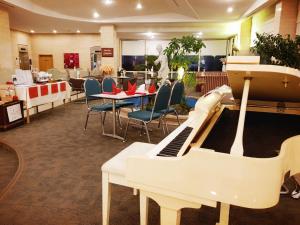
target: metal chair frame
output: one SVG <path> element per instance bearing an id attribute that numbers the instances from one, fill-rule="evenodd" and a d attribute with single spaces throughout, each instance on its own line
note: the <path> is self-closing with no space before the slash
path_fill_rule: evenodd
<path id="1" fill-rule="evenodd" d="M 88 97 L 87 94 L 85 97 L 87 107 L 88 105 L 88 110 L 87 112 L 85 125 L 84 130 L 86 130 L 90 114 L 94 112 L 96 114 L 92 114 L 92 115 L 100 114 L 100 118 L 102 130 L 102 134 L 105 135 L 106 135 L 104 127 L 105 123 L 106 115 L 106 111 L 93 111 L 91 105 L 89 103 Z M 87 93 L 86 86 L 86 82 L 90 80 L 93 80 L 97 82 L 100 89 L 100 92 L 102 92 L 101 86 L 100 82 L 96 79 L 92 78 L 88 78 L 84 83 L 84 92 Z M 104 115 L 101 114 L 103 113 Z"/>
<path id="2" fill-rule="evenodd" d="M 175 88 L 178 83 L 182 83 L 183 86 L 182 80 L 178 80 L 176 81 L 175 81 L 173 85 L 171 90 L 171 94 L 169 99 L 168 108 L 169 109 L 171 105 L 171 102 L 174 91 Z M 174 113 L 177 119 L 178 126 L 179 124 L 180 126 L 179 116 L 177 111 L 175 107 L 174 109 Z M 169 111 L 167 111 L 164 115 L 165 118 L 167 115 L 168 114 L 172 114 L 167 112 Z M 166 122 L 166 129 L 169 134 L 169 132 L 168 127 Z M 177 104 L 172 104 L 175 105 Z"/>
<path id="3" fill-rule="evenodd" d="M 146 121 L 134 118 L 128 118 L 128 121 L 125 129 L 124 140 L 125 141 L 126 141 L 128 128 L 131 121 L 132 120 L 140 122 L 141 126 L 142 124 L 141 130 L 141 134 L 143 130 L 144 127 L 147 135 L 148 142 L 151 143 L 149 132 L 147 124 L 151 123 L 153 119 L 153 117 L 152 119 L 154 111 L 157 101 L 157 99 L 159 95 L 157 94 L 154 101 L 154 105 L 151 112 L 150 120 L 148 121 Z M 162 128 L 164 135 L 166 132 L 166 123 L 164 119 L 164 115 L 162 114 L 158 119 L 160 124 L 161 122 L 162 124 Z M 166 85 L 170 86 L 170 84 L 166 83 L 163 86 L 162 84 L 158 91 L 159 94 L 159 92 L 162 87 Z M 170 99 L 170 96 L 169 97 Z"/>

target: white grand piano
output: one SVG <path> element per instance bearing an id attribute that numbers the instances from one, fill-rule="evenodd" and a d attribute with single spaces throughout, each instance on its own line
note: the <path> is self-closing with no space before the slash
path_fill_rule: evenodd
<path id="1" fill-rule="evenodd" d="M 220 103 L 229 89 L 224 87 L 218 88 L 198 100 L 195 109 L 189 116 L 188 120 L 176 129 L 157 145 L 149 146 L 148 151 L 142 150 L 142 154 L 129 154 L 121 159 L 126 161 L 122 178 L 125 185 L 140 190 L 141 225 L 147 224 L 148 199 L 151 198 L 159 204 L 161 209 L 161 225 L 180 225 L 181 208 L 199 208 L 203 205 L 215 207 L 219 201 L 221 204 L 219 225 L 228 225 L 230 205 L 256 209 L 270 208 L 276 205 L 279 200 L 281 187 L 288 172 L 292 175 L 300 171 L 300 135 L 300 98 L 300 71 L 293 69 L 279 66 L 254 64 L 251 58 L 246 58 L 242 64 L 240 58 L 233 57 L 228 59 L 227 70 L 229 81 L 236 104 L 232 105 L 224 105 Z"/>

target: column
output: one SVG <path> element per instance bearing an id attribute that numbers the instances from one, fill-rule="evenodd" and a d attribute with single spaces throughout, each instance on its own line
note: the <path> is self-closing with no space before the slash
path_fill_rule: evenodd
<path id="1" fill-rule="evenodd" d="M 117 37 L 116 31 L 114 26 L 112 25 L 103 25 L 105 26 L 101 26 L 100 31 L 101 35 L 100 38 L 100 42 L 101 48 L 113 48 L 113 57 L 102 57 L 102 60 L 101 65 L 108 65 L 113 67 L 113 74 L 116 76 L 119 65 L 119 40 Z"/>
<path id="2" fill-rule="evenodd" d="M 13 65 L 12 46 L 11 35 L 9 21 L 9 17 L 8 12 L 7 12 L 1 8 L 0 9 L 0 60 L 0 82 L 5 82 L 9 80 L 11 80 L 11 76 L 13 72 Z"/>
<path id="3" fill-rule="evenodd" d="M 298 5 L 298 0 L 282 0 L 281 2 L 277 3 L 276 7 L 275 18 L 275 32 L 281 34 L 281 35 L 285 35 L 289 34 L 293 38 L 295 37 L 296 33 L 297 25 Z"/>
<path id="4" fill-rule="evenodd" d="M 250 51 L 251 37 L 252 17 L 251 17 L 249 18 L 248 18 L 243 21 L 242 20 L 240 31 L 240 48 L 239 55 L 249 55 Z"/>

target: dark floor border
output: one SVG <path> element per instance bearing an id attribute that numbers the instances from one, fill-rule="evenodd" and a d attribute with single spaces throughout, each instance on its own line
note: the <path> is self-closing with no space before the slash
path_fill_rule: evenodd
<path id="1" fill-rule="evenodd" d="M 13 177 L 4 189 L 0 190 L 0 202 L 8 192 L 13 188 L 20 176 L 23 170 L 24 164 L 23 158 L 21 153 L 17 150 L 13 148 L 9 145 L 1 141 L 0 140 L 0 145 L 4 145 L 7 150 L 15 153 L 17 157 L 18 161 L 18 166 L 17 170 L 14 175 Z"/>

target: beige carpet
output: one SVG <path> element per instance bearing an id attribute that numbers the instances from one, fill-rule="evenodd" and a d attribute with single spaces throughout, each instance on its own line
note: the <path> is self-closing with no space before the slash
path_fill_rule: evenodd
<path id="1" fill-rule="evenodd" d="M 24 169 L 14 188 L 0 201 L 0 225 L 91 225 L 102 224 L 101 217 L 101 176 L 100 169 L 102 164 L 134 141 L 146 141 L 146 136 L 140 137 L 134 128 L 129 129 L 128 142 L 124 143 L 114 139 L 100 135 L 99 116 L 91 117 L 87 132 L 82 130 L 85 118 L 85 105 L 71 103 L 46 112 L 41 113 L 34 117 L 31 124 L 6 132 L 0 133 L 0 141 L 5 142 L 20 152 L 24 159 Z M 271 209 L 265 210 L 252 210 L 235 207 L 231 210 L 230 224 L 239 225 L 300 225 L 300 201 L 296 201 L 284 196 L 279 205 Z M 138 197 L 132 195 L 132 191 L 126 187 L 114 186 L 112 191 L 111 220 L 111 225 L 139 225 Z M 212 225 L 216 223 L 218 215 L 218 209 L 204 207 L 198 210 L 192 209 L 183 209 L 181 225 Z M 159 224 L 159 208 L 156 203 L 150 202 L 149 225 Z M 151 136 L 154 143 L 159 142 L 163 137 L 162 133 L 154 127 Z M 106 123 L 109 124 L 110 115 Z M 1 169 L 6 165 L 0 165 Z"/>

